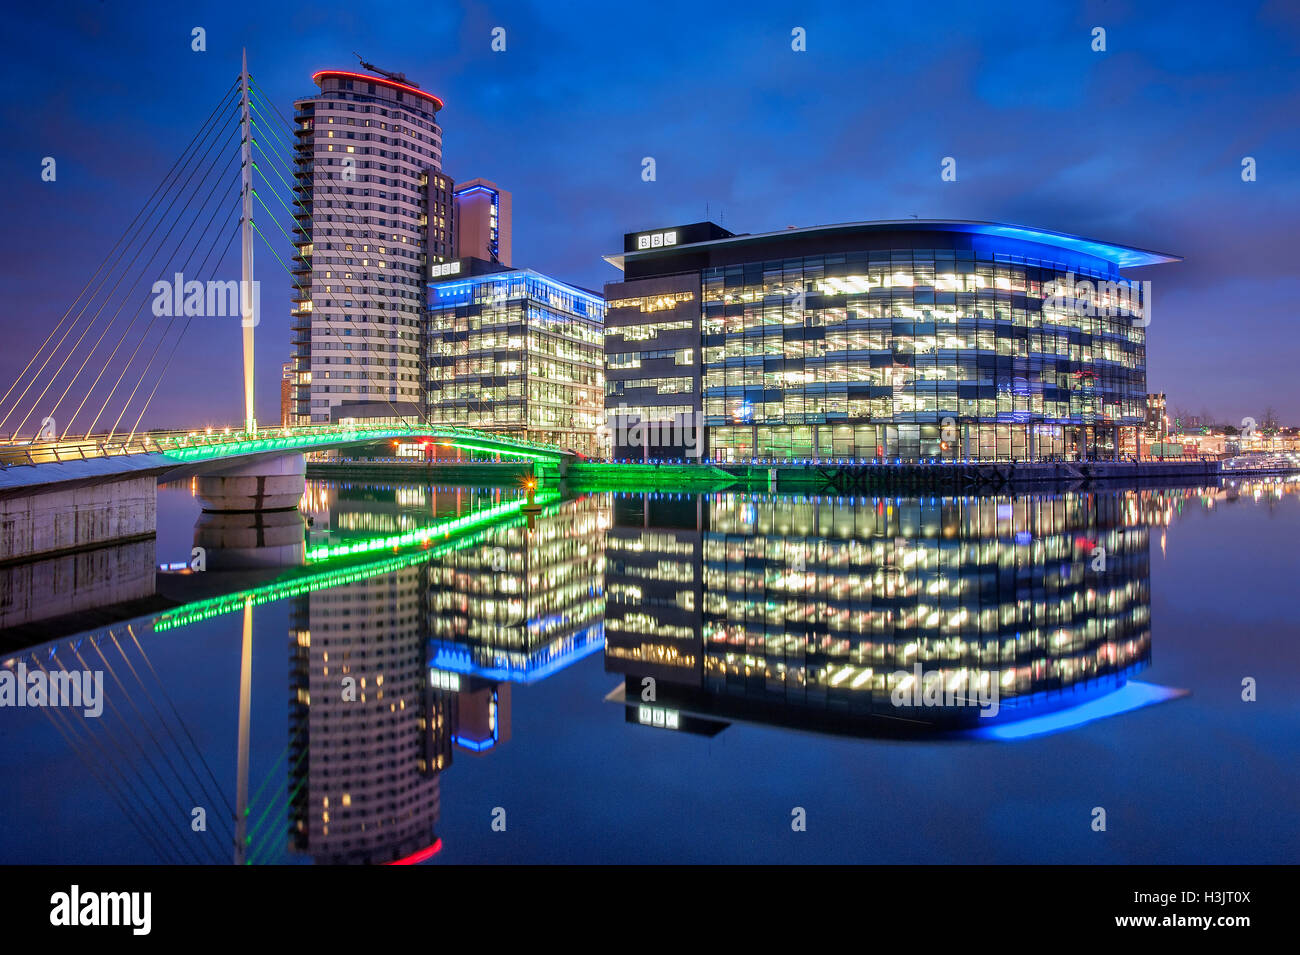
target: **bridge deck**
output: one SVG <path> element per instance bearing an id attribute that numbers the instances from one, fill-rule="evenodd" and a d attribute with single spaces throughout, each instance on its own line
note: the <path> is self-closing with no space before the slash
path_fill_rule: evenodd
<path id="1" fill-rule="evenodd" d="M 551 445 L 479 430 L 442 426 L 388 426 L 372 427 L 337 426 L 264 430 L 252 435 L 239 432 L 152 432 L 127 438 L 107 436 L 82 440 L 23 443 L 0 446 L 0 489 L 30 487 L 47 484 L 100 479 L 121 475 L 155 471 L 161 474 L 178 467 L 262 455 L 317 451 L 388 440 L 430 440 L 439 445 L 538 461 L 557 461 L 574 456 L 572 452 Z"/>

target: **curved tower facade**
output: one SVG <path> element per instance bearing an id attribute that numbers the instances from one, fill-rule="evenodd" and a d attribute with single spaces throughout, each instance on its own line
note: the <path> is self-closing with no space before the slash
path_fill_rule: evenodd
<path id="1" fill-rule="evenodd" d="M 420 417 L 423 369 L 420 348 L 428 264 L 453 257 L 452 181 L 442 174 L 441 99 L 405 81 L 343 70 L 324 70 L 313 75 L 320 92 L 295 103 L 297 252 L 294 265 L 296 288 L 292 322 L 294 351 L 292 419 L 295 424 L 318 424 L 345 419 L 396 420 Z"/>

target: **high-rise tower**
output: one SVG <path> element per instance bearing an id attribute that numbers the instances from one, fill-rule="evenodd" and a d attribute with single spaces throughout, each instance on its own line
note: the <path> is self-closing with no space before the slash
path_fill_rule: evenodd
<path id="1" fill-rule="evenodd" d="M 421 411 L 424 364 L 420 351 L 428 266 L 454 256 L 452 181 L 441 173 L 442 132 L 437 119 L 444 102 L 397 74 L 374 75 L 344 70 L 323 70 L 312 76 L 320 92 L 295 103 L 297 252 L 295 262 L 293 424 L 327 423 L 348 418 L 382 421 L 417 420 Z"/>

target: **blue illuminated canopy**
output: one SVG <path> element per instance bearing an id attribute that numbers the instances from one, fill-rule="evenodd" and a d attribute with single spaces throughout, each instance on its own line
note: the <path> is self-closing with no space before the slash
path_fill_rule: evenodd
<path id="1" fill-rule="evenodd" d="M 988 236 L 1058 248 L 1097 258 L 1123 268 L 1128 268 L 1183 261 L 1179 256 L 1091 239 L 1066 233 L 1005 223 L 968 220 L 909 219 L 902 220 L 883 220 L 825 225 L 756 234 L 746 234 L 694 243 L 680 243 L 670 248 L 659 248 L 605 256 L 606 261 L 622 269 L 626 260 L 679 254 L 683 251 L 727 246 L 769 240 L 834 233 L 908 231 L 947 232 Z"/>

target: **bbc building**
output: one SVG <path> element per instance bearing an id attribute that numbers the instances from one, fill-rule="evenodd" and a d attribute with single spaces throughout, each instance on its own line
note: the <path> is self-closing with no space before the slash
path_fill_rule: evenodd
<path id="1" fill-rule="evenodd" d="M 1145 328 L 1150 322 L 1150 284 L 1121 275 L 1121 269 L 1178 261 L 1179 257 L 997 222 L 914 220 L 841 224 L 736 236 L 710 221 L 627 234 L 622 254 L 605 256 L 625 277 L 605 286 L 605 405 L 614 459 L 791 460 L 795 461 L 1107 459 L 1140 453 L 1146 406 Z"/>

